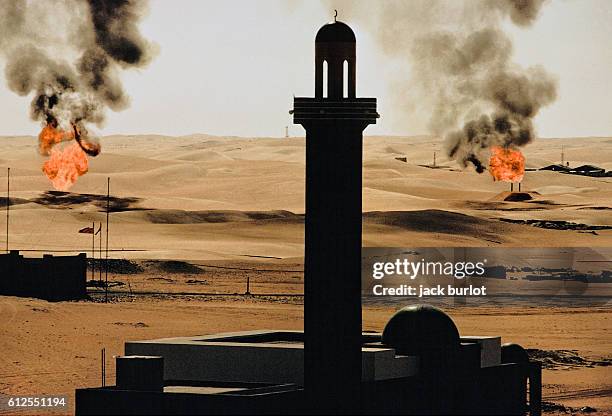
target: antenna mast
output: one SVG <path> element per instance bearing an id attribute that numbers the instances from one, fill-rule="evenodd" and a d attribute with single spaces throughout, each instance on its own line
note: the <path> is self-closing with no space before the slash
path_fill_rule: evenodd
<path id="1" fill-rule="evenodd" d="M 107 179 L 107 196 L 106 219 L 106 254 L 105 252 L 106 257 L 105 262 L 105 302 L 108 303 L 108 274 L 109 266 L 108 262 L 108 258 L 109 226 L 109 222 L 110 200 L 110 176 Z"/>

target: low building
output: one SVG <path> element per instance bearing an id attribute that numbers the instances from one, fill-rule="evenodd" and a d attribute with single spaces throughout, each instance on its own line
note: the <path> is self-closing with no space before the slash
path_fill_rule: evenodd
<path id="1" fill-rule="evenodd" d="M 559 164 L 553 164 L 541 168 L 538 170 L 545 171 L 552 171 L 568 173 L 571 169 L 570 167 L 565 165 Z"/>
<path id="2" fill-rule="evenodd" d="M 588 176 L 597 177 L 612 177 L 612 171 L 607 171 L 603 168 L 588 164 L 579 166 L 574 168 L 570 168 L 569 164 L 565 165 L 559 164 L 553 164 L 537 169 L 541 171 L 551 171 L 569 174 Z"/>
<path id="3" fill-rule="evenodd" d="M 51 301 L 56 301 L 80 299 L 86 297 L 86 280 L 87 270 L 86 255 L 82 253 L 76 256 L 59 256 L 45 255 L 41 258 L 26 258 L 17 251 L 11 251 L 10 254 L 0 255 L 0 295 L 27 297 L 33 297 Z"/>
<path id="4" fill-rule="evenodd" d="M 570 174 L 601 177 L 606 175 L 605 169 L 592 165 L 587 164 L 574 168 L 569 171 Z"/>
<path id="5" fill-rule="evenodd" d="M 303 331 L 272 331 L 263 330 L 245 332 L 125 342 L 125 356 L 116 357 L 116 386 L 76 389 L 76 414 L 317 414 L 328 397 L 314 395 L 305 378 L 304 344 L 307 340 Z M 361 341 L 361 384 L 351 404 L 355 411 L 365 414 L 474 414 L 539 415 L 541 411 L 541 364 L 529 359 L 526 351 L 517 344 L 501 344 L 501 336 L 461 336 L 452 320 L 438 308 L 422 305 L 403 308 L 389 320 L 383 333 L 363 333 Z"/>

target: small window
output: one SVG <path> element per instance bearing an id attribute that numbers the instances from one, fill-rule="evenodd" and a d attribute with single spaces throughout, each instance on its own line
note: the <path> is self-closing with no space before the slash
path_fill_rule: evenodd
<path id="1" fill-rule="evenodd" d="M 347 60 L 344 60 L 343 65 L 343 96 L 344 98 L 348 98 L 348 77 L 349 69 Z"/>
<path id="2" fill-rule="evenodd" d="M 324 60 L 323 63 L 323 97 L 326 98 L 328 97 L 328 64 L 326 60 Z"/>

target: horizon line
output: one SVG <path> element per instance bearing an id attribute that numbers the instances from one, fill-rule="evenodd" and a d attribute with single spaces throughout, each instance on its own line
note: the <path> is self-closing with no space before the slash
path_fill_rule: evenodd
<path id="1" fill-rule="evenodd" d="M 256 139 L 285 139 L 300 138 L 304 139 L 306 135 L 291 135 L 287 137 L 283 136 L 268 136 L 264 135 L 256 136 L 249 136 L 229 134 L 225 135 L 214 134 L 199 132 L 177 135 L 157 133 L 116 133 L 98 136 L 96 137 L 101 139 L 116 136 L 124 136 L 128 137 L 141 136 L 159 136 L 178 139 L 197 135 L 208 136 L 218 138 Z M 375 137 L 384 138 L 405 138 L 426 137 L 444 139 L 440 136 L 428 133 L 418 133 L 405 135 L 399 134 L 380 134 L 364 135 L 363 138 L 371 138 Z M 561 136 L 539 137 L 532 142 L 539 140 L 574 139 L 612 138 L 612 133 L 609 135 L 597 135 L 575 136 Z M 0 139 L 21 137 L 36 138 L 36 135 L 20 134 L 0 134 Z"/>

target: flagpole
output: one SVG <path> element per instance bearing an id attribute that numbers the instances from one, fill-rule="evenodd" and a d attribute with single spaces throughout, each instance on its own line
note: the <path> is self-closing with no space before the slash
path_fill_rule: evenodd
<path id="1" fill-rule="evenodd" d="M 107 177 L 107 199 L 106 222 L 106 262 L 105 273 L 105 302 L 108 302 L 108 253 L 109 231 L 109 221 L 110 199 L 110 177 Z"/>
<path id="2" fill-rule="evenodd" d="M 7 187 L 6 208 L 6 252 L 9 253 L 9 222 L 10 214 L 9 216 L 10 210 L 10 168 L 11 167 L 7 168 Z"/>

